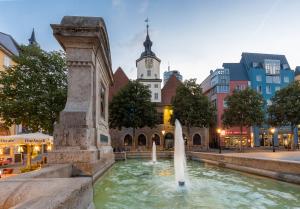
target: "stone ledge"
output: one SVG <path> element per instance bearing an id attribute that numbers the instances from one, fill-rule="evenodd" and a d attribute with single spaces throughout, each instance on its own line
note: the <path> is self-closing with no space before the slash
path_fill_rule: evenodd
<path id="1" fill-rule="evenodd" d="M 3 209 L 11 208 L 20 209 L 42 209 L 61 209 L 66 208 L 71 209 L 72 208 L 80 209 L 84 209 L 89 208 L 93 201 L 93 197 L 92 178 L 46 178 L 24 179 L 8 179 L 1 182 L 0 193 L 0 208 Z"/>
<path id="2" fill-rule="evenodd" d="M 209 153 L 204 153 L 190 152 L 189 155 L 192 160 L 196 160 L 216 165 L 222 167 L 228 168 L 244 172 L 250 173 L 275 179 L 296 184 L 300 184 L 300 163 L 291 161 L 273 160 L 250 158 L 231 156 L 219 154 Z"/>

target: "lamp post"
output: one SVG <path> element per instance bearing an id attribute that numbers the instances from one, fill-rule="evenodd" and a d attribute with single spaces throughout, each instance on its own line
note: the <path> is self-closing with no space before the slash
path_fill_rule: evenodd
<path id="1" fill-rule="evenodd" d="M 220 138 L 221 132 L 222 131 L 219 127 L 217 130 L 218 136 L 219 150 L 220 155 L 221 153 L 221 136 Z"/>
<path id="2" fill-rule="evenodd" d="M 275 152 L 274 139 L 275 128 L 271 128 L 270 130 L 272 134 L 272 140 L 273 152 Z"/>

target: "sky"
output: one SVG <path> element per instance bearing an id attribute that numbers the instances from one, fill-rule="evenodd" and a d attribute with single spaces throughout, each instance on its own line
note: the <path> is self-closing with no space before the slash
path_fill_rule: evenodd
<path id="1" fill-rule="evenodd" d="M 209 75 L 209 71 L 222 67 L 222 62 L 239 62 L 242 52 L 251 52 L 285 54 L 293 70 L 300 62 L 300 0 L 294 0 L 0 0 L 0 31 L 12 35 L 19 44 L 27 44 L 33 27 L 35 29 L 37 41 L 44 50 L 62 50 L 58 43 L 53 36 L 50 24 L 59 23 L 64 15 L 89 16 L 100 16 L 104 18 L 109 36 L 113 69 L 113 72 L 120 66 L 131 79 L 136 79 L 136 68 L 135 63 L 144 49 L 143 44 L 146 34 L 145 20 L 148 16 L 150 37 L 153 43 L 152 49 L 161 60 L 161 74 L 170 66 L 171 70 L 179 70 L 185 79 L 196 78 L 199 83 Z"/>

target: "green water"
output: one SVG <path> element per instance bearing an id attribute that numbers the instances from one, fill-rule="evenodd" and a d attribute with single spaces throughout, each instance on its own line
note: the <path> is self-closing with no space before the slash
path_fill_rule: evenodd
<path id="1" fill-rule="evenodd" d="M 238 208 L 242 209 L 251 208 L 255 209 L 272 208 L 280 209 L 287 208 L 296 208 L 300 209 L 300 186 L 238 172 L 205 164 L 194 161 L 189 161 L 187 165 L 189 179 L 187 187 L 183 189 L 178 188 L 174 179 L 174 174 L 173 161 L 169 160 L 164 160 L 155 165 L 146 161 L 138 160 L 126 160 L 128 161 L 117 162 L 95 185 L 94 202 L 97 209 L 183 209 L 205 209 L 231 209 Z"/>

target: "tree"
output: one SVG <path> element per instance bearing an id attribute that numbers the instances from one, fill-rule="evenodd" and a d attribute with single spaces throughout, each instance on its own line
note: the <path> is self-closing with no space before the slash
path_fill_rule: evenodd
<path id="1" fill-rule="evenodd" d="M 158 123 L 157 118 L 157 114 L 155 104 L 151 102 L 151 92 L 148 87 L 142 84 L 137 81 L 129 81 L 129 83 L 120 90 L 113 98 L 110 104 L 109 113 L 109 124 L 110 128 L 116 128 L 121 129 L 122 127 L 131 128 L 133 129 L 133 139 L 135 143 L 135 129 L 144 127 L 148 126 L 152 128 Z"/>
<path id="2" fill-rule="evenodd" d="M 292 133 L 298 124 L 300 124 L 300 83 L 296 81 L 292 83 L 288 86 L 276 92 L 275 96 L 272 99 L 272 104 L 269 106 L 268 111 L 269 116 L 268 119 L 269 124 L 273 126 L 291 126 L 291 129 Z"/>
<path id="3" fill-rule="evenodd" d="M 208 98 L 202 92 L 200 85 L 196 83 L 196 79 L 191 79 L 185 81 L 182 85 L 178 86 L 176 90 L 176 94 L 172 101 L 173 109 L 172 122 L 174 123 L 175 119 L 178 119 L 182 125 L 186 126 L 187 128 L 188 135 L 190 135 L 190 127 L 207 127 L 212 124 L 214 116 L 214 109 L 211 104 Z"/>
<path id="4" fill-rule="evenodd" d="M 59 112 L 63 109 L 66 101 L 67 89 L 66 62 L 63 54 L 59 52 L 46 52 L 44 51 L 36 45 L 20 46 L 20 53 L 18 57 L 14 57 L 14 60 L 17 64 L 7 68 L 5 71 L 0 72 L 0 114 L 5 126 L 9 127 L 13 124 L 21 124 L 27 128 L 28 130 L 33 132 L 41 130 L 49 133 L 53 133 L 53 123 L 57 120 Z"/>
<path id="5" fill-rule="evenodd" d="M 225 99 L 227 104 L 227 108 L 224 111 L 222 118 L 223 125 L 226 127 L 231 127 L 238 126 L 240 129 L 240 149 L 242 142 L 242 130 L 244 126 L 248 127 L 253 126 L 258 126 L 263 124 L 264 120 L 264 101 L 262 96 L 258 93 L 250 88 L 246 88 L 246 89 L 241 91 L 235 90 L 232 95 L 227 96 Z"/>

